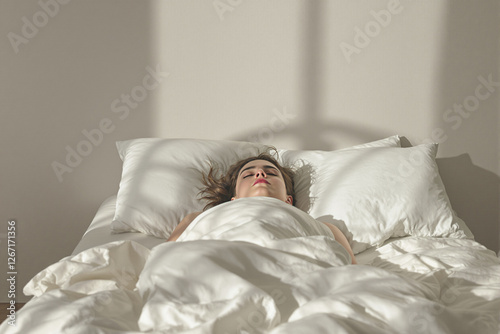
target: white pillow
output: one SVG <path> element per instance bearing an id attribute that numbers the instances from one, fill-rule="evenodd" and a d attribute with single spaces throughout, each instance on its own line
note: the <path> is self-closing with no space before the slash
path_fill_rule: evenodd
<path id="1" fill-rule="evenodd" d="M 318 220 L 335 224 L 345 233 L 355 254 L 360 252 L 371 246 L 379 245 L 389 238 L 411 235 L 418 236 L 450 237 L 463 238 L 472 236 L 464 222 L 456 216 L 452 209 L 438 170 L 435 160 L 438 144 L 424 144 L 407 148 L 395 148 L 387 147 L 337 151 L 326 154 L 308 193 L 297 194 L 299 207 L 307 204 L 307 197 L 311 198 L 309 214 Z"/>
<path id="2" fill-rule="evenodd" d="M 330 160 L 338 155 L 341 156 L 355 150 L 382 147 L 401 147 L 400 135 L 395 135 L 383 139 L 346 148 L 333 151 L 307 150 L 288 150 L 282 149 L 278 150 L 279 158 L 279 162 L 285 166 L 293 167 L 295 174 L 294 179 L 295 201 L 294 205 L 306 212 L 309 212 L 316 195 L 310 191 L 312 185 L 315 181 L 319 170 L 324 170 L 323 165 L 331 163 Z"/>
<path id="3" fill-rule="evenodd" d="M 209 159 L 218 163 L 221 168 L 227 168 L 239 160 L 257 154 L 265 149 L 264 145 L 243 142 L 188 139 L 162 139 L 144 138 L 117 142 L 117 147 L 123 162 L 122 176 L 117 198 L 115 215 L 111 227 L 114 233 L 136 231 L 166 239 L 181 219 L 190 212 L 201 211 L 206 203 L 199 200 L 197 195 L 203 186 L 201 180 L 202 173 L 207 173 L 209 169 Z M 399 136 L 393 136 L 384 139 L 342 150 L 330 152 L 324 151 L 295 151 L 279 150 L 282 161 L 288 164 L 307 160 L 308 164 L 302 164 L 303 167 L 295 178 L 296 186 L 302 196 L 301 202 L 306 203 L 310 184 L 310 174 L 303 172 L 309 168 L 315 170 L 320 168 L 325 156 L 331 153 L 362 149 L 369 147 L 400 146 Z"/>
<path id="4" fill-rule="evenodd" d="M 198 199 L 198 194 L 202 187 L 202 173 L 207 173 L 209 169 L 209 159 L 218 163 L 220 167 L 228 167 L 236 161 L 257 154 L 265 149 L 263 145 L 239 142 L 187 139 L 166 139 L 143 138 L 127 141 L 117 142 L 117 147 L 123 162 L 122 176 L 117 197 L 115 216 L 111 225 L 112 232 L 123 232 L 136 231 L 162 238 L 167 238 L 183 217 L 189 213 L 202 210 L 206 203 Z"/>

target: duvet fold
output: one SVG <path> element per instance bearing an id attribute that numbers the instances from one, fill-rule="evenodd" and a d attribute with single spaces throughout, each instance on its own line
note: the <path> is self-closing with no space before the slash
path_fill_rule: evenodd
<path id="1" fill-rule="evenodd" d="M 35 297 L 17 314 L 17 326 L 13 327 L 4 322 L 0 329 L 4 333 L 273 333 L 499 333 L 500 301 L 500 262 L 495 254 L 472 240 L 465 239 L 410 237 L 393 240 L 374 250 L 362 265 L 351 265 L 349 254 L 335 239 L 327 227 L 299 210 L 278 200 L 258 198 L 232 201 L 209 210 L 198 217 L 175 242 L 165 242 L 150 250 L 133 241 L 113 242 L 89 249 L 71 257 L 67 257 L 43 270 L 26 285 L 24 292 Z"/>

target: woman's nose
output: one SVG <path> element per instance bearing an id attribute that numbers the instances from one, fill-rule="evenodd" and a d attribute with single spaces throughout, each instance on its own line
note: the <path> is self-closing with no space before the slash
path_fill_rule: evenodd
<path id="1" fill-rule="evenodd" d="M 256 178 L 261 177 L 265 177 L 267 176 L 264 171 L 265 170 L 260 169 L 258 170 L 257 171 L 255 175 Z"/>

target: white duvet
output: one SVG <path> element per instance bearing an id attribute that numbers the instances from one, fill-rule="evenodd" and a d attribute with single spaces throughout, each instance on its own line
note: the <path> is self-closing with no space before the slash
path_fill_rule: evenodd
<path id="1" fill-rule="evenodd" d="M 329 229 L 296 208 L 271 198 L 247 198 L 223 204 L 200 215 L 181 236 L 178 242 L 166 242 L 150 250 L 133 241 L 119 241 L 92 248 L 53 264 L 33 278 L 24 289 L 24 293 L 35 296 L 17 315 L 15 328 L 4 321 L 0 329 L 4 333 L 288 333 L 499 333 L 500 305 L 500 261 L 493 253 L 474 241 L 465 239 L 414 238 L 410 237 L 392 241 L 366 255 L 361 253 L 358 259 L 364 259 L 366 265 L 349 265 L 351 259 L 343 247 L 335 241 Z"/>

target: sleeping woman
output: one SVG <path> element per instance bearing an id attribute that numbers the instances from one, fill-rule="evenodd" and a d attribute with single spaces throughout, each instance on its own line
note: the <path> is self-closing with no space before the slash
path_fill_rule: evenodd
<path id="1" fill-rule="evenodd" d="M 226 202 L 240 198 L 262 196 L 275 198 L 293 206 L 294 200 L 293 171 L 289 168 L 282 166 L 269 153 L 262 153 L 256 156 L 241 160 L 231 166 L 226 174 L 221 177 L 216 177 L 217 171 L 212 165 L 207 176 L 203 175 L 203 182 L 206 187 L 201 193 L 203 199 L 207 200 L 208 204 L 205 206 L 204 210 Z M 336 239 L 348 252 L 352 259 L 352 263 L 356 265 L 356 260 L 347 239 L 340 229 L 330 223 L 322 222 L 330 229 Z M 167 241 L 175 241 L 189 225 L 201 212 L 195 212 L 189 214 L 179 223 L 170 236 Z"/>

